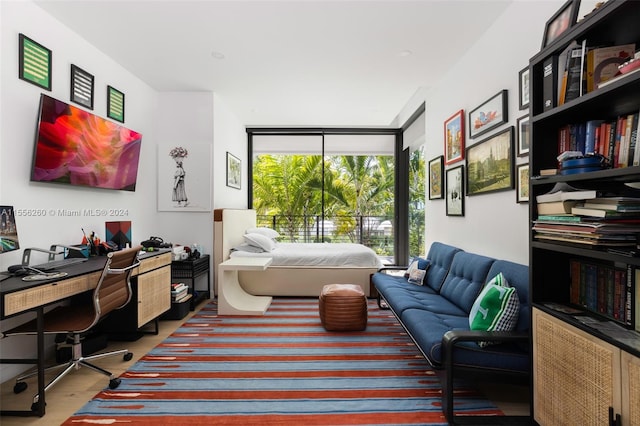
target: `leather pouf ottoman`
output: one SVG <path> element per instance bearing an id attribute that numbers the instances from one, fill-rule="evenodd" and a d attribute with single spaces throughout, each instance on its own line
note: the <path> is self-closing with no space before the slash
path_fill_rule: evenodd
<path id="1" fill-rule="evenodd" d="M 321 294 L 319 298 L 319 309 L 320 319 L 323 326 L 327 331 L 360 331 L 365 329 L 367 324 L 367 299 L 362 289 L 359 285 L 351 284 L 330 284 L 324 286 Z"/>

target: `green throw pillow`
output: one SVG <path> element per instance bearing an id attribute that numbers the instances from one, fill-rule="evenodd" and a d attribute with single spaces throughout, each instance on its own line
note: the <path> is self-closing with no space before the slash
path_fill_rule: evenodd
<path id="1" fill-rule="evenodd" d="M 520 305 L 516 289 L 510 286 L 501 272 L 488 283 L 487 283 L 476 299 L 470 312 L 469 319 L 470 330 L 493 331 L 510 331 L 514 329 L 517 323 Z M 478 342 L 479 346 L 484 347 L 490 344 L 500 343 L 498 342 Z"/>

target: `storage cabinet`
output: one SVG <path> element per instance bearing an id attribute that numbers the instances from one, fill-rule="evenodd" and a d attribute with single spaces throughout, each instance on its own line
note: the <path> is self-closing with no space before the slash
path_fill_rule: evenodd
<path id="1" fill-rule="evenodd" d="M 612 253 L 604 248 L 535 239 L 531 224 L 537 217 L 536 196 L 548 192 L 560 181 L 578 188 L 604 190 L 623 190 L 631 182 L 640 182 L 640 167 L 636 166 L 564 175 L 540 176 L 540 170 L 558 167 L 558 132 L 562 126 L 600 119 L 615 120 L 618 116 L 636 113 L 640 110 L 640 73 L 633 74 L 546 111 L 543 107 L 543 91 L 544 63 L 550 58 L 559 55 L 573 41 L 587 41 L 587 46 L 606 46 L 633 43 L 640 49 L 640 2 L 618 0 L 608 2 L 571 28 L 530 60 L 530 123 L 531 129 L 530 164 L 530 295 L 533 308 L 533 417 L 540 425 L 640 425 L 640 393 L 638 377 L 640 350 L 640 334 L 628 330 L 622 339 L 617 333 L 588 326 L 576 316 L 552 308 L 551 303 L 571 305 L 571 261 L 575 259 L 623 269 L 640 267 L 640 258 Z M 602 320 L 606 318 L 590 313 L 590 317 Z"/>
<path id="2" fill-rule="evenodd" d="M 189 293 L 193 295 L 190 300 L 190 310 L 194 310 L 197 305 L 202 301 L 210 298 L 211 273 L 210 270 L 210 255 L 203 255 L 197 259 L 187 260 L 173 261 L 171 265 L 171 277 L 174 282 L 182 282 L 187 279 L 186 283 L 189 287 Z M 207 290 L 197 290 L 195 287 L 195 278 L 207 274 Z"/>

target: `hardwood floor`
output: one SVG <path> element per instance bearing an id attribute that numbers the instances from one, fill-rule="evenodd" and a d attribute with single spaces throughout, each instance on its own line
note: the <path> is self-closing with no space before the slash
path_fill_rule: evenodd
<path id="1" fill-rule="evenodd" d="M 46 396 L 46 414 L 42 418 L 36 417 L 17 417 L 7 416 L 0 418 L 0 425 L 7 426 L 40 425 L 44 426 L 59 425 L 72 415 L 99 392 L 107 386 L 109 380 L 102 375 L 85 368 L 80 368 L 66 376 L 49 391 Z M 159 335 L 146 335 L 134 342 L 110 342 L 105 351 L 125 348 L 134 353 L 131 361 L 125 361 L 119 356 L 107 357 L 96 362 L 96 364 L 112 372 L 115 376 L 119 376 L 150 350 L 160 343 L 195 312 L 191 312 L 184 319 L 173 321 L 164 320 L 159 322 Z M 482 391 L 488 398 L 492 399 L 505 414 L 520 415 L 529 413 L 527 398 L 526 388 L 516 387 L 507 387 L 487 384 L 482 386 Z M 13 393 L 14 380 L 9 380 L 0 386 L 0 408 L 5 409 L 29 410 L 36 386 L 34 377 L 27 380 L 30 388 L 17 395 Z"/>

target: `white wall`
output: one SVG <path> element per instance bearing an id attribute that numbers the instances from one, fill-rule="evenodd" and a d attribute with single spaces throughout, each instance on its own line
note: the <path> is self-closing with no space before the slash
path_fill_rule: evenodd
<path id="1" fill-rule="evenodd" d="M 566 1 L 553 1 L 515 1 L 481 38 L 469 41 L 474 45 L 460 57 L 459 61 L 441 81 L 436 82 L 429 88 L 420 88 L 398 115 L 395 124 L 402 125 L 423 101 L 426 105 L 425 120 L 425 158 L 426 162 L 444 153 L 443 123 L 458 110 L 464 109 L 466 130 L 465 143 L 468 147 L 510 126 L 515 126 L 518 118 L 528 114 L 528 110 L 518 110 L 518 72 L 529 64 L 529 59 L 540 50 L 543 31 L 546 22 Z M 442 241 L 471 251 L 528 265 L 528 204 L 517 204 L 514 190 L 465 197 L 464 217 L 447 217 L 445 200 L 427 200 L 425 208 L 426 224 L 425 238 L 427 251 L 433 241 Z M 508 89 L 508 122 L 489 133 L 473 139 L 468 138 L 468 113 L 503 89 Z M 590 10 L 595 2 L 585 1 L 579 16 Z M 528 163 L 528 157 L 516 157 L 516 165 Z M 452 168 L 465 163 L 461 161 L 445 167 Z"/>
<path id="2" fill-rule="evenodd" d="M 246 138 L 244 127 L 219 98 L 211 93 L 193 92 L 160 94 L 29 1 L 14 2 L 0 1 L 0 45 L 2 58 L 0 67 L 0 204 L 12 205 L 18 209 L 43 210 L 47 216 L 20 216 L 16 218 L 21 247 L 35 247 L 48 248 L 51 243 L 72 244 L 79 243 L 82 237 L 81 228 L 104 236 L 105 221 L 132 220 L 132 239 L 136 243 L 153 235 L 181 244 L 199 243 L 210 255 L 213 245 L 212 212 L 158 212 L 157 207 L 157 148 L 159 144 L 187 141 L 213 145 L 221 144 L 220 154 L 211 156 L 217 161 L 212 167 L 216 182 L 212 186 L 221 196 L 210 204 L 222 207 L 246 207 L 246 177 L 241 191 L 224 187 L 224 152 L 229 151 L 241 159 L 246 169 Z M 111 85 L 125 93 L 125 126 L 143 134 L 137 187 L 135 192 L 103 190 L 29 182 L 40 93 L 44 93 L 69 103 L 70 64 L 75 64 L 95 76 L 94 114 L 106 117 L 106 86 Z M 53 88 L 50 92 L 18 79 L 18 36 L 20 32 L 52 50 Z M 31 339 L 14 337 L 0 344 L 0 357 L 33 357 L 36 349 Z M 82 217 L 65 217 L 52 213 L 60 209 L 81 210 L 90 208 L 126 209 L 127 216 Z M 9 265 L 20 263 L 22 250 L 0 255 L 0 270 L 5 270 Z M 5 381 L 29 366 L 0 365 L 0 381 Z M 5 330 L 26 319 L 28 314 L 0 322 L 0 329 Z M 33 254 L 32 263 L 46 261 L 45 254 Z M 215 122 L 221 129 L 214 133 L 214 106 L 221 117 Z"/>

